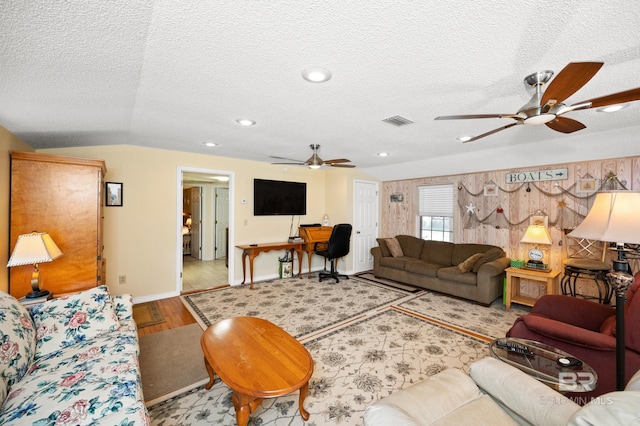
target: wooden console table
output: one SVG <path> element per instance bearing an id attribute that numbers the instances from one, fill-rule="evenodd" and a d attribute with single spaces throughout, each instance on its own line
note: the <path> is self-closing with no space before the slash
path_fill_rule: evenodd
<path id="1" fill-rule="evenodd" d="M 250 281 L 250 289 L 253 289 L 253 259 L 263 252 L 267 252 L 273 250 L 289 250 L 293 261 L 294 250 L 297 253 L 298 257 L 299 270 L 298 277 L 302 278 L 301 272 L 303 248 L 305 242 L 280 242 L 278 243 L 266 243 L 251 245 L 237 245 L 236 247 L 242 250 L 243 279 L 242 284 L 244 284 L 246 280 L 246 258 L 249 257 Z"/>

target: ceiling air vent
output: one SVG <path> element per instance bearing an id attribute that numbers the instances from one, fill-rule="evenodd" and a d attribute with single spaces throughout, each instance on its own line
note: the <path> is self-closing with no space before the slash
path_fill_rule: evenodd
<path id="1" fill-rule="evenodd" d="M 383 121 L 398 127 L 406 125 L 411 124 L 414 122 L 404 117 L 397 115 L 381 120 Z"/>

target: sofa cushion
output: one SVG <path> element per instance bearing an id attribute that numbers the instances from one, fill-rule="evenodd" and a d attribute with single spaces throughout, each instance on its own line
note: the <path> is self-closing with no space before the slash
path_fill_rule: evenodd
<path id="1" fill-rule="evenodd" d="M 387 267 L 400 270 L 405 270 L 405 265 L 408 261 L 415 260 L 407 257 L 384 257 L 380 259 L 380 266 Z"/>
<path id="2" fill-rule="evenodd" d="M 404 255 L 403 250 L 399 242 L 396 238 L 388 238 L 384 240 L 388 249 L 388 250 L 393 257 L 400 257 Z"/>
<path id="3" fill-rule="evenodd" d="M 459 264 L 457 265 L 460 272 L 465 273 L 471 271 L 476 262 L 481 258 L 484 257 L 484 253 L 477 253 L 472 255 L 468 258 Z"/>
<path id="4" fill-rule="evenodd" d="M 37 331 L 37 340 L 36 359 L 74 344 L 78 342 L 85 341 L 101 334 L 111 332 L 117 329 L 120 325 L 113 308 L 112 302 L 106 286 L 100 286 L 95 288 L 72 295 L 52 300 L 46 303 L 32 308 L 32 315 Z"/>
<path id="5" fill-rule="evenodd" d="M 407 235 L 399 235 L 396 237 L 402 248 L 404 255 L 412 258 L 419 259 L 421 255 L 423 247 L 424 240 L 413 236 Z"/>
<path id="6" fill-rule="evenodd" d="M 474 285 L 476 285 L 477 281 L 477 276 L 475 273 L 469 272 L 464 273 L 459 270 L 458 266 L 452 266 L 450 267 L 440 268 L 437 273 L 438 278 L 459 283 Z"/>
<path id="7" fill-rule="evenodd" d="M 422 251 L 420 255 L 420 259 L 437 264 L 448 266 L 452 266 L 451 260 L 455 244 L 450 242 L 427 240 L 424 243 Z"/>
<path id="8" fill-rule="evenodd" d="M 377 238 L 376 240 L 381 251 L 383 257 L 387 257 L 392 255 L 391 254 L 387 245 L 386 240 L 385 238 Z"/>
<path id="9" fill-rule="evenodd" d="M 416 260 L 412 261 L 407 261 L 405 264 L 405 271 L 415 273 L 422 275 L 435 278 L 437 274 L 438 269 L 442 268 L 444 265 L 439 265 L 432 263 L 420 260 Z"/>
<path id="10" fill-rule="evenodd" d="M 36 347 L 36 339 L 35 328 L 27 310 L 15 297 L 0 291 L 0 407 L 6 395 L 7 390 L 24 376 L 34 359 Z"/>
<path id="11" fill-rule="evenodd" d="M 486 251 L 475 263 L 472 268 L 472 272 L 478 272 L 479 268 L 484 264 L 499 259 L 505 255 L 504 251 L 498 247 L 493 247 Z"/>
<path id="12" fill-rule="evenodd" d="M 469 244 L 462 243 L 458 244 L 455 244 L 452 255 L 451 261 L 451 265 L 457 265 L 465 260 L 472 255 L 478 253 L 484 253 L 490 249 L 497 247 L 492 245 L 478 244 L 469 243 Z"/>
<path id="13" fill-rule="evenodd" d="M 112 333 L 100 335 L 54 352 L 43 358 L 38 359 L 35 364 L 22 380 L 14 385 L 0 413 L 0 424 L 83 425 L 95 424 L 116 425 L 148 424 L 146 410 L 142 404 L 143 397 L 139 373 L 137 334 L 135 330 L 126 327 L 117 329 Z"/>
<path id="14" fill-rule="evenodd" d="M 640 411 L 637 409 L 640 404 L 640 392 L 636 391 L 620 391 L 607 393 L 593 400 L 574 413 L 568 423 L 570 426 L 595 425 L 625 425 L 640 424 Z"/>

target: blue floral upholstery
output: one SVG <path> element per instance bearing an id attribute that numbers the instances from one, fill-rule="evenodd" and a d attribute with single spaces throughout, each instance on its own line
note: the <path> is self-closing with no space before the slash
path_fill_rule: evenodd
<path id="1" fill-rule="evenodd" d="M 6 399 L 0 408 L 0 424 L 67 425 L 146 425 L 150 422 L 143 401 L 139 364 L 139 350 L 136 326 L 132 316 L 132 302 L 130 296 L 110 296 L 106 287 L 99 287 L 68 297 L 49 301 L 31 309 L 31 313 L 39 326 L 46 323 L 50 327 L 38 337 L 50 336 L 46 343 L 54 342 L 53 349 L 44 351 L 40 357 L 35 352 L 36 344 L 40 348 L 49 346 L 37 340 L 34 324 L 14 313 L 9 319 L 5 305 L 12 306 L 11 311 L 26 312 L 22 306 L 12 297 L 0 292 L 0 336 L 7 341 L 15 342 L 17 322 L 27 329 L 31 325 L 32 342 L 21 339 L 20 344 L 30 349 L 12 363 L 4 363 L 0 354 L 0 377 L 7 385 Z M 30 356 L 32 361 L 25 367 L 21 367 Z M 53 328 L 63 336 L 54 335 Z"/>

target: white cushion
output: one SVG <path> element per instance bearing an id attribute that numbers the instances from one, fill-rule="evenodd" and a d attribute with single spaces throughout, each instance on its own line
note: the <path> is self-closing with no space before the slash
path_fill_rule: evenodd
<path id="1" fill-rule="evenodd" d="M 575 413 L 568 422 L 569 426 L 596 426 L 605 425 L 609 426 L 616 425 L 640 425 L 640 391 L 620 391 L 604 394 L 595 398 L 590 402 Z"/>

